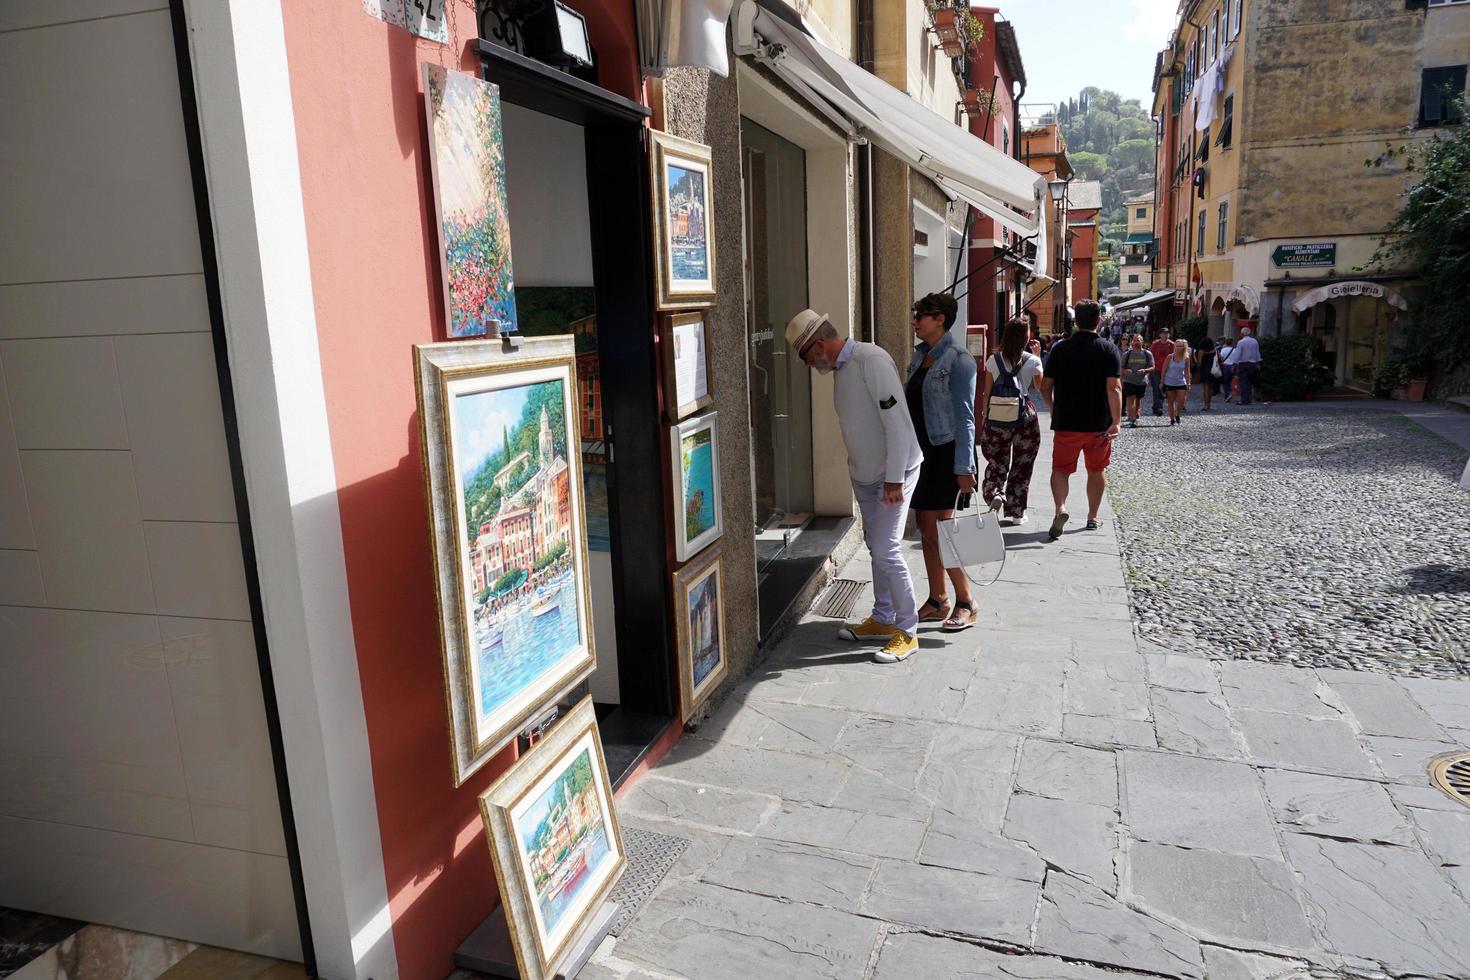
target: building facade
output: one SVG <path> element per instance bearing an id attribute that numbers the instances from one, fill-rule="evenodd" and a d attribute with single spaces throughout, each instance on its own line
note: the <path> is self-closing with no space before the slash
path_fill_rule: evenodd
<path id="1" fill-rule="evenodd" d="M 1119 297 L 1125 299 L 1139 296 L 1152 290 L 1155 247 L 1154 232 L 1154 195 L 1146 194 L 1125 201 L 1127 226 L 1123 252 L 1118 261 L 1119 273 Z"/>
<path id="2" fill-rule="evenodd" d="M 1341 384 L 1365 389 L 1413 316 L 1415 269 L 1383 263 L 1375 253 L 1412 177 L 1392 160 L 1371 166 L 1388 148 L 1423 140 L 1446 122 L 1444 96 L 1462 84 L 1470 44 L 1470 6 L 1448 2 L 1411 3 L 1388 9 L 1368 5 L 1318 4 L 1292 0 L 1228 0 L 1184 3 L 1173 37 L 1158 61 L 1154 112 L 1161 133 L 1157 165 L 1161 287 L 1187 291 L 1187 313 L 1208 316 L 1212 333 L 1230 336 L 1244 323 L 1258 324 L 1266 337 L 1307 330 L 1321 341 Z M 1373 99 L 1363 101 L 1364 66 L 1372 66 Z"/>
<path id="3" fill-rule="evenodd" d="M 1102 208 L 1102 186 L 1100 181 L 1073 180 L 1069 188 L 1068 228 L 1072 260 L 1071 294 L 1073 303 L 1085 298 L 1098 299 L 1097 265 L 1098 217 Z"/>
<path id="4" fill-rule="evenodd" d="M 1069 228 L 1070 190 L 1073 172 L 1066 150 L 1066 141 L 1058 123 L 1051 121 L 1032 125 L 1022 131 L 1021 160 L 1047 182 L 1048 194 L 1042 206 L 1043 218 L 1048 230 L 1048 237 L 1055 245 L 1040 275 L 1027 284 L 1025 307 L 1035 315 L 1035 328 L 1040 334 L 1065 333 L 1070 323 L 1070 308 L 1073 302 L 1072 242 Z"/>

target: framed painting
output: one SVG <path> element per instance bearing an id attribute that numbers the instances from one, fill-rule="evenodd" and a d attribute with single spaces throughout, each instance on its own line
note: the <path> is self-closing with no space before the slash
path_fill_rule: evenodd
<path id="1" fill-rule="evenodd" d="M 519 970 L 523 980 L 546 980 L 557 975 L 567 954 L 613 887 L 627 863 L 614 808 L 611 789 L 591 699 L 584 699 L 479 798 Z"/>
<path id="2" fill-rule="evenodd" d="M 716 295 L 714 238 L 712 228 L 711 148 L 658 131 L 652 131 L 653 144 L 651 153 L 657 309 L 664 310 L 711 306 Z"/>
<path id="3" fill-rule="evenodd" d="M 713 403 L 711 381 L 713 374 L 706 313 L 701 312 L 666 315 L 663 348 L 665 391 L 670 421 L 679 421 Z"/>
<path id="4" fill-rule="evenodd" d="M 679 510 L 674 521 L 676 556 L 679 561 L 685 561 L 721 536 L 723 530 L 721 517 L 718 424 L 718 413 L 711 411 L 671 426 L 669 430 L 673 486 L 672 499 Z"/>
<path id="5" fill-rule="evenodd" d="M 722 554 L 720 548 L 713 548 L 674 573 L 677 648 L 682 716 L 686 721 L 726 675 L 729 666 L 726 657 Z"/>
<path id="6" fill-rule="evenodd" d="M 415 366 L 455 780 L 458 786 L 547 706 L 560 698 L 595 669 L 582 478 L 575 428 L 577 413 L 574 342 L 568 338 L 527 339 L 515 353 L 505 353 L 498 341 L 451 342 L 415 346 Z"/>
<path id="7" fill-rule="evenodd" d="M 505 183 L 501 104 L 497 86 L 470 75 L 427 62 L 422 65 L 432 180 L 438 228 L 438 243 L 448 338 L 516 332 L 517 320 L 512 271 L 510 231 Z"/>

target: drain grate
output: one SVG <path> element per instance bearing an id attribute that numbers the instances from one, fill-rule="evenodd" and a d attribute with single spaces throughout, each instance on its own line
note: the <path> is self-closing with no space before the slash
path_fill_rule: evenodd
<path id="1" fill-rule="evenodd" d="M 610 931 L 613 936 L 620 936 L 640 911 L 642 906 L 690 843 L 687 839 L 625 826 L 621 831 L 628 865 L 610 897 L 619 907 L 618 916 Z"/>
<path id="2" fill-rule="evenodd" d="M 1460 802 L 1470 805 L 1470 751 L 1440 757 L 1431 762 L 1430 775 L 1434 784 Z"/>
<path id="3" fill-rule="evenodd" d="M 862 589 L 867 583 L 863 581 L 839 578 L 833 580 L 827 592 L 813 610 L 815 614 L 828 617 L 845 619 L 850 616 Z"/>

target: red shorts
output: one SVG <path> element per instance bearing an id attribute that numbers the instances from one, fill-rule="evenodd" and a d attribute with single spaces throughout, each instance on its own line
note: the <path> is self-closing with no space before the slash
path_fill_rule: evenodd
<path id="1" fill-rule="evenodd" d="M 1100 433 L 1065 431 L 1054 431 L 1053 436 L 1052 459 L 1052 470 L 1068 474 L 1076 472 L 1079 453 L 1084 456 L 1086 471 L 1091 472 L 1104 471 L 1110 462 L 1112 441 Z"/>

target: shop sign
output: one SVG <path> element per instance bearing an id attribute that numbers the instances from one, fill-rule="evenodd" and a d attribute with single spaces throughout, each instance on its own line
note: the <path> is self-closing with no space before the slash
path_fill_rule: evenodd
<path id="1" fill-rule="evenodd" d="M 1330 267 L 1336 265 L 1336 243 L 1290 243 L 1277 246 L 1272 253 L 1272 261 L 1279 268 Z"/>

